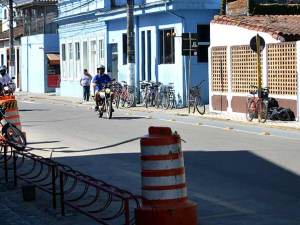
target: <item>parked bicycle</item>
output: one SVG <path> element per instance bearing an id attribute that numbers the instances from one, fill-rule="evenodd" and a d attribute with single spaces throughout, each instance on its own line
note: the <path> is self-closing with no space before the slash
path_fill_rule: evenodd
<path id="1" fill-rule="evenodd" d="M 151 107 L 152 105 L 152 107 L 156 105 L 155 100 L 157 94 L 160 86 L 163 85 L 159 82 L 147 82 L 149 83 L 145 83 L 145 92 L 144 99 L 143 101 L 146 108 Z"/>
<path id="2" fill-rule="evenodd" d="M 191 88 L 189 93 L 189 97 L 188 112 L 190 113 L 192 107 L 193 109 L 193 114 L 197 110 L 199 114 L 203 115 L 205 112 L 205 105 L 203 102 L 203 100 L 201 94 L 201 87 L 205 81 L 206 80 L 202 80 L 199 84 Z"/>
<path id="3" fill-rule="evenodd" d="M 146 98 L 145 97 L 149 87 L 150 83 L 147 81 L 140 81 L 140 88 L 139 99 L 138 103 L 143 106 L 145 106 L 145 102 Z"/>
<path id="4" fill-rule="evenodd" d="M 267 119 L 268 113 L 268 102 L 269 88 L 267 87 L 263 88 L 260 90 L 258 90 L 258 87 L 252 85 L 251 87 L 257 89 L 254 91 L 250 91 L 250 94 L 253 96 L 248 98 L 246 107 L 246 117 L 248 121 L 252 121 L 254 118 L 258 118 L 258 121 L 262 123 L 265 123 Z M 257 93 L 257 98 L 256 96 Z"/>
<path id="5" fill-rule="evenodd" d="M 7 144 L 11 146 L 17 150 L 21 151 L 25 149 L 27 144 L 27 143 L 26 139 L 24 135 L 16 126 L 12 124 L 6 119 L 6 115 L 5 114 L 6 108 L 2 106 L 0 106 L 0 123 L 2 127 L 2 135 L 4 138 Z"/>
<path id="6" fill-rule="evenodd" d="M 120 102 L 121 97 L 123 89 L 122 85 L 118 82 L 117 81 L 113 81 L 112 84 L 112 90 L 114 94 L 113 103 L 114 106 L 115 104 L 116 108 L 119 108 Z"/>
<path id="7" fill-rule="evenodd" d="M 161 107 L 164 109 L 171 109 L 176 108 L 176 98 L 175 94 L 174 85 L 173 83 L 169 83 L 168 85 L 161 85 L 155 99 L 155 103 L 157 108 Z"/>
<path id="8" fill-rule="evenodd" d="M 132 107 L 135 101 L 135 97 L 134 90 L 131 86 L 128 85 L 126 81 L 122 81 L 122 86 L 123 86 L 121 95 L 120 96 L 120 103 L 122 107 L 124 107 L 128 108 Z"/>

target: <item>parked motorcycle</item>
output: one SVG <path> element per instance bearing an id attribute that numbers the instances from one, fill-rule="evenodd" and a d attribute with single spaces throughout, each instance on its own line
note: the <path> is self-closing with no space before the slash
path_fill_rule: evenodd
<path id="1" fill-rule="evenodd" d="M 100 102 L 99 103 L 99 108 L 98 113 L 99 111 L 99 117 L 102 118 L 104 113 L 106 113 L 108 119 L 110 119 L 112 118 L 113 108 L 113 103 L 114 93 L 112 89 L 112 85 L 107 83 L 101 91 L 99 91 Z"/>
<path id="2" fill-rule="evenodd" d="M 7 120 L 6 119 L 5 113 L 6 109 L 2 106 L 0 104 L 0 123 L 2 127 L 2 135 L 5 139 L 8 144 L 17 150 L 21 150 L 19 151 L 25 150 L 27 143 L 26 139 L 24 135 L 16 126 L 12 124 Z"/>

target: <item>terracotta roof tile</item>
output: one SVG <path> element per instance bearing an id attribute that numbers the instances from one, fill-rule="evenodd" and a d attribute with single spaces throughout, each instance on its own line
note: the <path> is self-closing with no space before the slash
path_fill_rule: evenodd
<path id="1" fill-rule="evenodd" d="M 283 41 L 295 41 L 300 40 L 300 15 L 257 15 L 255 16 L 216 16 L 212 22 L 213 23 L 221 24 L 234 25 L 245 28 L 251 30 L 259 31 L 268 33 L 276 39 Z"/>
<path id="2" fill-rule="evenodd" d="M 23 26 L 17 26 L 19 27 L 15 27 L 14 30 L 14 36 L 15 38 L 23 36 L 24 33 Z M 9 30 L 5 31 L 0 33 L 0 40 L 5 40 L 9 39 Z"/>

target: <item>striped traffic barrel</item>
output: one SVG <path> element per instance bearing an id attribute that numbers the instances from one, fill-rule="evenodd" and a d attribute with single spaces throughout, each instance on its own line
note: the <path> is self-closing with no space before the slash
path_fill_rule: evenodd
<path id="1" fill-rule="evenodd" d="M 181 147 L 181 138 L 177 133 L 173 134 L 171 129 L 167 127 L 149 127 L 149 135 L 141 139 L 141 158 L 142 192 L 142 207 L 136 210 L 136 221 L 137 225 L 145 225 L 156 224 L 165 225 L 169 224 L 176 225 L 192 225 L 197 224 L 197 205 L 194 203 L 188 200 L 183 155 Z"/>
<path id="2" fill-rule="evenodd" d="M 21 125 L 19 112 L 17 104 L 17 102 L 14 96 L 1 96 L 0 99 L 0 105 L 5 108 L 5 119 L 12 124 L 13 124 L 18 128 L 21 130 Z"/>

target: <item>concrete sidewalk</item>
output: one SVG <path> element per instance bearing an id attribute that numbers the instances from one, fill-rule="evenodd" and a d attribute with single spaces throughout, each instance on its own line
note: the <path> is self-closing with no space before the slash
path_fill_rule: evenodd
<path id="1" fill-rule="evenodd" d="M 143 106 L 136 106 L 138 107 L 128 108 L 129 109 L 121 108 L 129 113 L 136 112 L 145 112 L 150 114 L 155 112 L 178 116 L 189 116 L 202 118 L 214 120 L 233 121 L 245 124 L 258 126 L 263 127 L 275 128 L 286 129 L 300 130 L 300 122 L 294 121 L 272 121 L 268 120 L 266 123 L 262 124 L 255 119 L 251 122 L 247 121 L 245 114 L 241 113 L 230 113 L 224 112 L 220 113 L 208 112 L 208 106 L 206 106 L 206 112 L 203 116 L 197 113 L 188 113 L 188 109 L 186 108 L 167 110 L 161 109 L 156 109 L 155 107 L 147 108 Z M 68 103 L 77 105 L 86 106 L 92 108 L 94 105 L 93 99 L 88 102 L 83 102 L 80 98 L 72 97 L 64 97 L 55 95 L 54 93 L 50 94 L 41 94 L 22 92 L 16 93 L 17 98 L 24 100 L 30 101 L 34 101 L 34 99 L 43 99 L 52 101 L 56 101 L 64 103 Z"/>
<path id="2" fill-rule="evenodd" d="M 22 196 L 21 184 L 17 188 L 11 183 L 5 184 L 1 176 L 0 191 L 0 224 L 3 225 L 83 225 L 81 224 L 97 225 L 96 221 L 94 221 L 83 215 L 72 210 L 68 208 L 67 211 L 69 215 L 64 217 L 61 217 L 59 207 L 56 211 L 51 208 L 51 200 L 49 195 L 36 189 L 36 200 L 31 202 L 27 202 L 23 201 Z M 3 175 L 1 170 L 0 175 Z"/>

